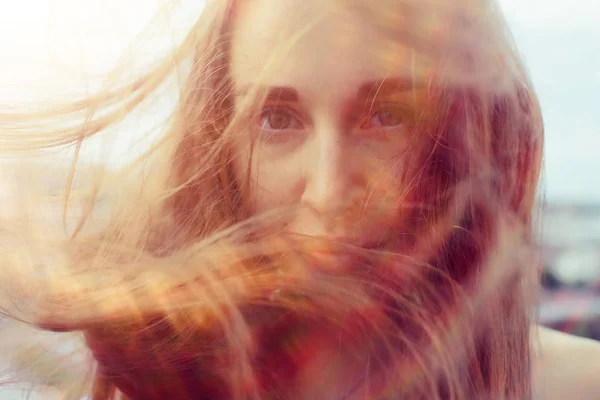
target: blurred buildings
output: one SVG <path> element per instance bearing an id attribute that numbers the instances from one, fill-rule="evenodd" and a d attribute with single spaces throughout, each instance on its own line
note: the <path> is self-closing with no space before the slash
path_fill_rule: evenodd
<path id="1" fill-rule="evenodd" d="M 543 286 L 540 308 L 540 318 L 543 324 L 568 332 L 600 340 L 600 205 L 550 204 L 546 210 L 542 224 L 543 268 L 542 282 Z"/>

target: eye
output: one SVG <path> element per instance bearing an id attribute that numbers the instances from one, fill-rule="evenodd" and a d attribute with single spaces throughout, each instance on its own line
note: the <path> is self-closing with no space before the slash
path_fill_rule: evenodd
<path id="1" fill-rule="evenodd" d="M 394 105 L 384 105 L 370 112 L 365 119 L 367 120 L 361 124 L 361 129 L 386 129 L 400 127 L 404 122 L 404 113 L 402 108 Z"/>
<path id="2" fill-rule="evenodd" d="M 258 123 L 261 129 L 268 131 L 295 130 L 303 129 L 304 127 L 300 119 L 294 111 L 287 107 L 270 107 L 264 109 L 260 114 Z"/>

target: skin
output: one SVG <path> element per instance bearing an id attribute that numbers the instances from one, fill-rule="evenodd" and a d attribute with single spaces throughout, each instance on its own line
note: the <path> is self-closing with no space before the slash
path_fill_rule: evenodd
<path id="1" fill-rule="evenodd" d="M 577 400 L 596 399 L 600 398 L 600 344 L 594 341 L 577 337 L 541 327 L 532 329 L 532 337 L 534 357 L 533 368 L 533 378 L 534 400 L 557 400 L 564 399 Z"/>
<path id="2" fill-rule="evenodd" d="M 385 62 L 379 55 L 384 51 L 385 37 L 360 19 L 360 15 L 347 11 L 331 10 L 326 20 L 294 43 L 288 54 L 260 82 L 260 88 L 269 95 L 262 114 L 253 119 L 251 132 L 240 134 L 236 141 L 236 170 L 238 179 L 245 180 L 250 144 L 254 138 L 256 145 L 252 160 L 251 177 L 254 188 L 254 212 L 260 213 L 282 205 L 304 205 L 303 210 L 288 225 L 289 231 L 304 235 L 323 236 L 363 246 L 384 240 L 377 236 L 396 222 L 390 218 L 395 191 L 401 190 L 402 184 L 398 180 L 403 152 L 407 149 L 411 138 L 409 125 L 410 101 L 415 93 L 408 71 Z M 245 87 L 257 83 L 257 78 L 275 49 L 284 49 L 294 32 L 299 32 L 323 12 L 322 2 L 276 2 L 259 0 L 246 3 L 253 6 L 240 9 L 232 44 L 231 71 L 239 102 L 244 100 Z M 413 52 L 407 48 L 399 48 L 397 54 L 400 59 L 410 60 Z M 299 17 L 290 19 L 284 15 L 294 15 Z"/>
<path id="3" fill-rule="evenodd" d="M 379 55 L 386 53 L 387 38 L 366 23 L 358 11 L 325 9 L 328 17 L 290 45 L 293 34 L 302 31 L 324 14 L 323 1 L 290 1 L 254 0 L 243 4 L 237 15 L 232 43 L 231 72 L 238 102 L 243 102 L 249 85 L 257 84 L 257 77 L 262 76 L 259 87 L 269 95 L 265 107 L 253 120 L 252 129 L 237 136 L 233 147 L 236 153 L 235 172 L 240 181 L 246 179 L 251 142 L 257 140 L 250 167 L 255 214 L 283 205 L 305 205 L 305 209 L 288 222 L 289 231 L 304 235 L 323 236 L 365 246 L 375 236 L 396 222 L 386 206 L 386 198 L 400 196 L 403 184 L 397 177 L 402 168 L 402 155 L 410 143 L 410 119 L 405 106 L 418 88 L 410 87 L 412 51 L 408 48 L 394 47 L 394 65 Z M 534 387 L 536 399 L 600 398 L 600 347 L 597 343 L 543 329 L 534 329 Z M 352 382 L 342 382 L 324 387 L 314 383 L 327 371 L 328 382 L 337 382 L 339 376 L 356 375 L 340 366 L 349 363 L 331 349 L 332 343 L 322 339 L 323 360 L 317 360 L 306 368 L 304 398 L 337 398 Z M 266 60 L 270 60 L 275 48 L 290 51 L 263 76 Z M 363 387 L 355 398 L 365 398 L 369 389 Z M 345 217 L 332 220 L 332 214 Z M 318 376 L 311 376 L 311 371 L 317 371 Z"/>

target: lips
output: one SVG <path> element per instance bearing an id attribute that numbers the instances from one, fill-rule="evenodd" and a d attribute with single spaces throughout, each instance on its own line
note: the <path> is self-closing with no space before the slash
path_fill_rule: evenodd
<path id="1" fill-rule="evenodd" d="M 376 250 L 381 249 L 384 242 L 381 240 L 374 240 L 371 238 L 360 238 L 344 236 L 324 239 L 326 241 L 308 254 L 311 260 L 310 264 L 318 270 L 325 270 L 338 273 L 343 272 L 348 272 L 357 268 L 361 269 L 368 263 L 370 259 L 363 251 Z"/>

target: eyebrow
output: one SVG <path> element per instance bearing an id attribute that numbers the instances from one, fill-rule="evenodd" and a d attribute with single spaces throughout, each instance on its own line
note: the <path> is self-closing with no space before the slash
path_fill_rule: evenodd
<path id="1" fill-rule="evenodd" d="M 268 90 L 266 101 L 279 101 L 281 100 L 291 102 L 298 102 L 300 97 L 298 92 L 295 88 L 287 86 L 280 86 L 266 87 L 260 90 Z M 240 87 L 236 92 L 236 96 L 244 96 L 248 94 L 253 86 L 253 84 L 247 84 Z"/>
<path id="2" fill-rule="evenodd" d="M 298 91 L 291 87 L 272 87 L 268 90 L 267 97 L 267 101 L 278 102 L 276 101 L 294 102 L 298 102 L 300 97 Z"/>
<path id="3" fill-rule="evenodd" d="M 356 92 L 359 99 L 368 98 L 373 98 L 381 96 L 388 96 L 396 93 L 409 91 L 414 89 L 415 85 L 411 79 L 395 78 L 387 78 L 379 80 L 369 81 L 361 84 Z M 298 90 L 289 86 L 273 86 L 265 89 L 268 90 L 266 100 L 274 102 L 280 101 L 293 102 L 298 102 L 300 98 Z M 252 85 L 245 85 L 236 92 L 240 96 L 246 95 Z"/>

